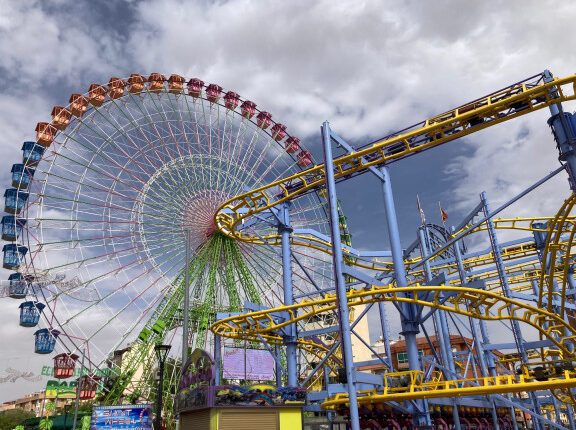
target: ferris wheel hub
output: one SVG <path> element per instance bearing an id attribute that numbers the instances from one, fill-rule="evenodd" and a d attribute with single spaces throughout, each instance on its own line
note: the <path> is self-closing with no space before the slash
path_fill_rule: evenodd
<path id="1" fill-rule="evenodd" d="M 189 197 L 188 201 L 185 203 L 180 216 L 180 222 L 183 233 L 188 232 L 194 242 L 198 241 L 202 241 L 213 235 L 217 230 L 214 220 L 214 216 L 221 204 L 228 200 L 229 196 L 221 190 L 207 189 Z"/>

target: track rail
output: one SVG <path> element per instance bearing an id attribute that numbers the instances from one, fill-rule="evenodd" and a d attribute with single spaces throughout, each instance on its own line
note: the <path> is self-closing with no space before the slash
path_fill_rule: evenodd
<path id="1" fill-rule="evenodd" d="M 557 378 L 552 378 L 546 381 L 539 381 L 532 379 L 526 379 L 524 375 L 510 375 L 446 381 L 437 381 L 426 383 L 416 381 L 405 388 L 390 387 L 386 378 L 386 384 L 382 393 L 375 390 L 358 392 L 358 405 L 366 405 L 387 402 L 413 400 L 427 398 L 436 398 L 487 395 L 494 394 L 527 392 L 532 391 L 565 389 L 576 386 L 576 372 L 565 371 L 564 376 Z M 339 393 L 322 403 L 321 407 L 328 410 L 334 410 L 349 406 L 348 393 Z"/>

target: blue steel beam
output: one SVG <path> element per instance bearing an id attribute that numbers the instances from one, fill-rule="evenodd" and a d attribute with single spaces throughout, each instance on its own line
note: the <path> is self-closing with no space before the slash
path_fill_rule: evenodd
<path id="1" fill-rule="evenodd" d="M 322 129 L 323 146 L 326 176 L 325 174 L 331 234 L 333 269 L 336 286 L 336 292 L 342 354 L 346 373 L 350 406 L 350 419 L 352 430 L 360 430 L 356 386 L 354 378 L 354 368 L 348 305 L 346 293 L 346 287 L 342 267 L 344 263 L 342 254 L 336 192 L 336 185 L 334 175 L 331 134 L 328 122 L 324 122 Z"/>

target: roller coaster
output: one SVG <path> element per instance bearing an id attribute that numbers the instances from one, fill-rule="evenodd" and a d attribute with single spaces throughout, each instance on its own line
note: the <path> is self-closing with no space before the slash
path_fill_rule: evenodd
<path id="1" fill-rule="evenodd" d="M 559 426 L 561 412 L 571 428 L 575 428 L 572 407 L 575 402 L 572 389 L 576 387 L 574 313 L 573 247 L 575 219 L 572 211 L 576 199 L 572 193 L 555 216 L 545 218 L 495 219 L 497 213 L 561 171 L 567 170 L 572 190 L 576 189 L 574 155 L 574 125 L 571 114 L 563 112 L 561 103 L 575 100 L 576 76 L 555 80 L 548 71 L 358 148 L 352 148 L 325 123 L 322 128 L 325 163 L 237 196 L 223 204 L 215 215 L 215 223 L 219 231 L 237 240 L 260 245 L 266 244 L 307 246 L 332 255 L 336 282 L 335 290 L 318 292 L 297 303 L 226 317 L 213 324 L 212 331 L 218 336 L 277 345 L 286 344 L 288 329 L 317 315 L 338 311 L 340 348 L 332 348 L 311 372 L 342 366 L 346 374 L 341 380 L 340 393 L 332 394 L 325 383 L 322 409 L 349 412 L 352 428 L 384 428 L 387 421 L 374 419 L 379 405 L 409 401 L 414 426 L 447 424 L 447 419 L 432 420 L 426 406 L 429 399 L 469 396 L 488 399 L 492 409 L 492 427 L 500 427 L 495 402 L 502 401 L 504 406 L 529 410 L 536 428 L 543 425 Z M 431 241 L 430 226 L 422 223 L 420 238 L 404 253 L 400 247 L 387 165 L 448 142 L 547 107 L 551 110 L 550 122 L 563 166 L 492 213 L 484 193 L 480 203 L 454 231 L 444 237 L 444 243 Z M 478 350 L 475 358 L 482 366 L 483 374 L 476 378 L 457 377 L 450 348 L 443 344 L 442 359 L 436 364 L 444 375 L 436 380 L 423 372 L 414 346 L 415 336 L 428 317 L 434 314 L 440 335 L 446 337 L 446 313 L 469 317 L 475 341 L 482 344 L 476 323 L 488 343 L 484 320 L 509 321 L 517 350 L 508 361 L 516 365 L 506 374 L 497 374 L 493 356 L 488 348 Z M 349 308 L 393 301 L 400 313 L 411 370 L 399 373 L 389 367 L 372 389 L 360 390 L 366 379 L 355 370 L 352 357 Z M 383 182 L 392 260 L 362 256 L 341 245 L 336 208 L 336 183 L 366 172 L 374 173 Z M 327 197 L 332 229 L 332 240 L 322 240 L 310 232 L 295 230 L 286 235 L 283 229 L 265 236 L 250 234 L 250 218 L 277 209 L 311 191 Z M 488 231 L 491 246 L 488 252 L 461 255 L 462 238 Z M 530 232 L 531 237 L 499 245 L 496 229 Z M 541 341 L 525 342 L 519 323 L 534 327 Z M 557 413 L 554 423 L 539 413 L 545 404 L 554 405 Z M 309 338 L 304 336 L 297 339 L 297 346 L 309 354 L 313 347 Z M 448 403 L 454 405 L 452 425 L 461 429 L 457 403 Z M 345 154 L 332 159 L 332 144 L 344 149 Z M 504 393 L 522 393 L 523 400 L 514 402 Z M 314 355 L 322 355 L 323 344 L 317 344 Z M 412 252 L 419 247 L 422 255 L 413 257 Z M 364 409 L 363 419 L 359 418 L 358 408 Z M 548 389 L 552 396 L 541 395 Z M 452 258 L 445 253 L 453 249 Z M 512 423 L 518 425 L 513 412 Z"/>

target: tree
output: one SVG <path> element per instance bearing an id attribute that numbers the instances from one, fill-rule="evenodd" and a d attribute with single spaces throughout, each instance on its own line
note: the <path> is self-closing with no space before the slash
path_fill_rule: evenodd
<path id="1" fill-rule="evenodd" d="M 22 410 L 24 409 L 16 409 L 8 410 L 0 413 L 0 430 L 9 430 L 13 429 L 23 421 L 26 419 L 35 417 L 34 412 Z"/>
<path id="2" fill-rule="evenodd" d="M 39 429 L 42 430 L 51 430 L 53 426 L 53 422 L 50 418 L 46 417 L 46 418 L 41 419 L 39 423 Z"/>

